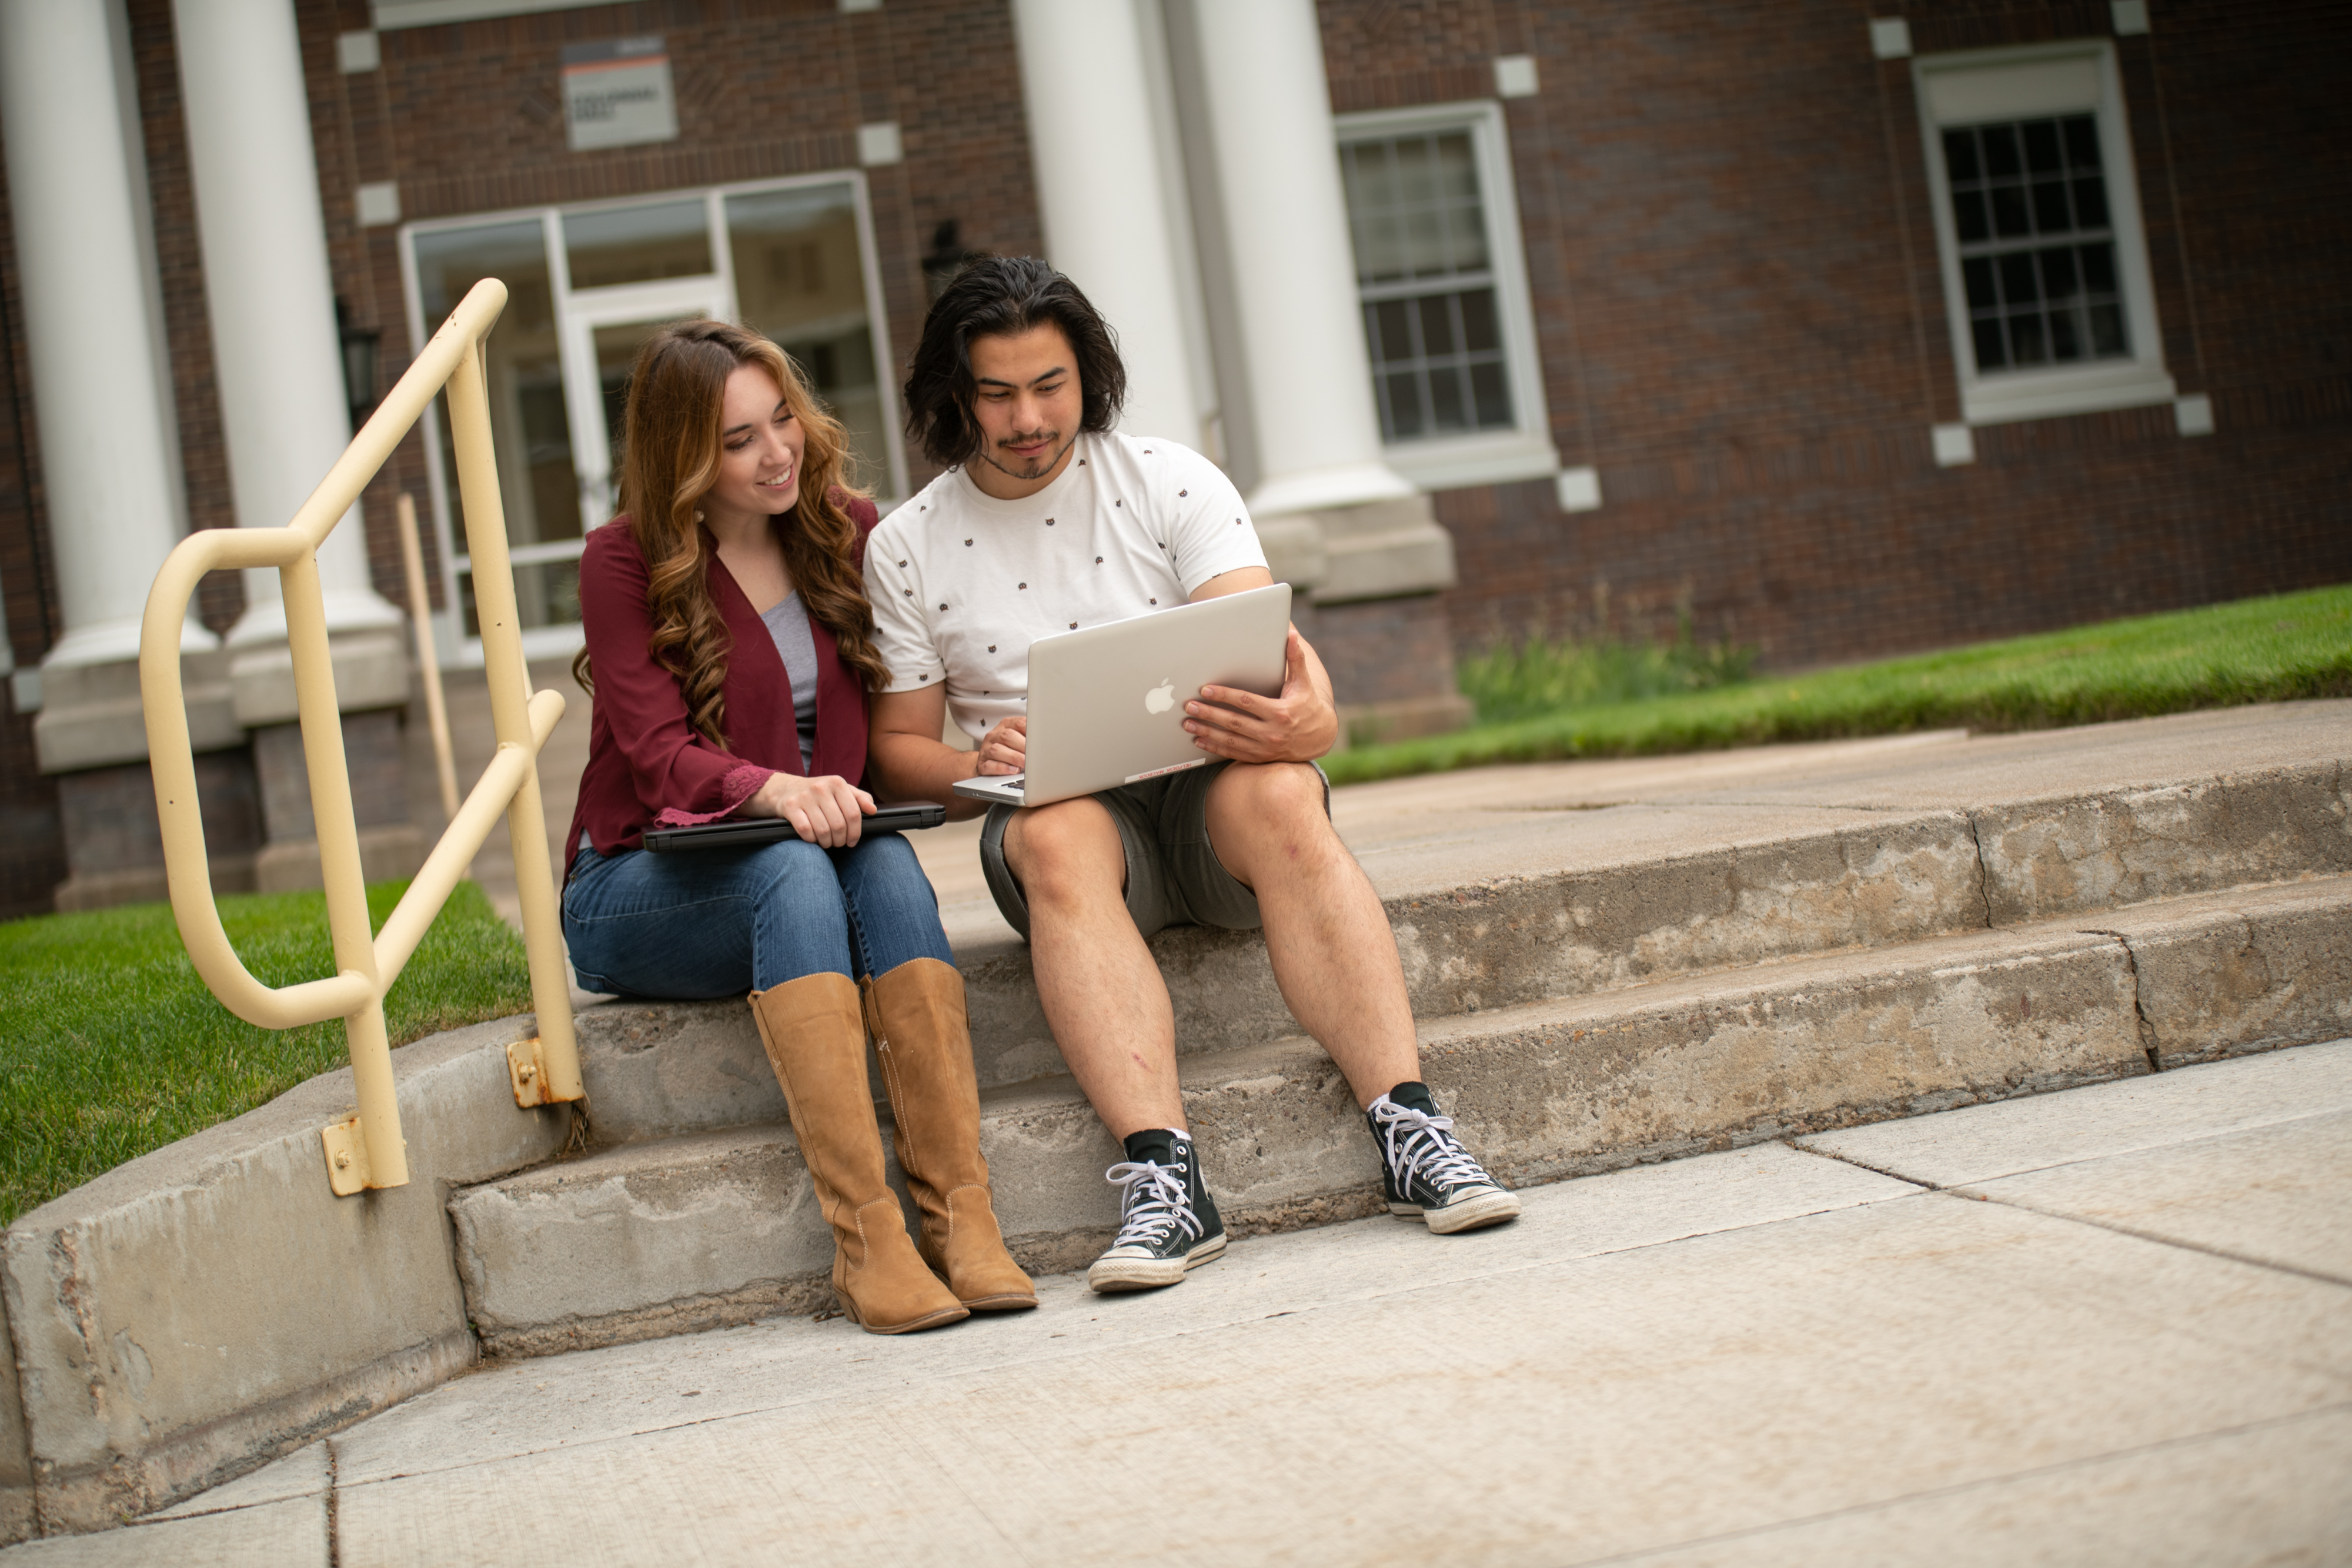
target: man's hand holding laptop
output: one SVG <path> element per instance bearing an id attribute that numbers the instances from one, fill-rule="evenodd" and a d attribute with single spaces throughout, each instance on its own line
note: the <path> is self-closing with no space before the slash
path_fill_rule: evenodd
<path id="1" fill-rule="evenodd" d="M 1198 698 L 1186 704 L 1186 728 L 1202 749 L 1220 758 L 1252 763 L 1311 761 L 1329 752 L 1338 738 L 1338 724 L 1330 683 L 1318 657 L 1294 625 L 1286 636 L 1284 683 L 1279 695 L 1271 698 L 1222 685 L 1204 685 Z"/>

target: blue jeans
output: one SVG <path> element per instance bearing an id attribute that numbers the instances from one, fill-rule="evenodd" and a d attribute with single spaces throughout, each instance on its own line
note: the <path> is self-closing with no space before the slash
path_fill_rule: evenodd
<path id="1" fill-rule="evenodd" d="M 845 850 L 827 850 L 794 838 L 751 849 L 662 853 L 626 850 L 607 858 L 583 848 L 562 898 L 564 929 L 580 984 L 589 990 L 671 999 L 713 998 L 765 989 L 814 974 L 880 975 L 919 956 L 954 963 L 939 918 L 936 895 L 909 843 L 898 833 L 883 833 Z"/>

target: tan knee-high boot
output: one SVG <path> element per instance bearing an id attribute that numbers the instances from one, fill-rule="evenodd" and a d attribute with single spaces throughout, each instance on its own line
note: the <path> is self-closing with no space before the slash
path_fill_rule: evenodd
<path id="1" fill-rule="evenodd" d="M 919 1247 L 924 1260 L 945 1275 L 955 1295 L 972 1311 L 1015 1310 L 1036 1306 L 1034 1284 L 1007 1254 L 991 1201 L 987 1166 L 978 1145 L 980 1113 L 961 975 L 952 967 L 932 958 L 918 958 L 864 981 L 866 1021 L 874 1035 L 895 1122 L 893 1146 L 921 1214 Z"/>
<path id="2" fill-rule="evenodd" d="M 832 1281 L 845 1314 L 870 1333 L 898 1333 L 943 1325 L 967 1317 L 968 1310 L 925 1264 L 907 1234 L 898 1197 L 888 1186 L 866 1069 L 866 1037 L 856 986 L 845 975 L 820 973 L 750 995 L 750 1002 L 771 1063 L 786 1095 L 791 1119 L 822 1209 L 837 1239 Z"/>

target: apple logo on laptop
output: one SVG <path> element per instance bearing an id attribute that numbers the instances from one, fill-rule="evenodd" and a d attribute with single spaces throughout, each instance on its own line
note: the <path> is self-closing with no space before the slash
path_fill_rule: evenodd
<path id="1" fill-rule="evenodd" d="M 1149 690 L 1145 695 L 1144 703 L 1148 712 L 1154 715 L 1163 714 L 1171 710 L 1175 703 L 1172 679 L 1168 679 L 1158 687 Z"/>

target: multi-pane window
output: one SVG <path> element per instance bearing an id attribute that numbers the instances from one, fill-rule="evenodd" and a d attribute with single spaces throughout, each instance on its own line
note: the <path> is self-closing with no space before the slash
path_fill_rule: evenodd
<path id="1" fill-rule="evenodd" d="M 497 277 L 508 285 L 509 303 L 484 348 L 495 453 L 527 651 L 548 653 L 578 635 L 578 561 L 586 532 L 614 514 L 628 372 L 642 344 L 665 323 L 696 316 L 738 319 L 772 336 L 795 361 L 845 428 L 854 478 L 887 496 L 902 488 L 894 419 L 877 344 L 880 298 L 857 177 L 835 175 L 573 208 L 435 221 L 406 229 L 413 328 L 421 342 L 479 278 Z M 454 461 L 444 416 L 427 429 L 457 637 L 478 636 L 469 563 L 457 526 Z"/>
<path id="2" fill-rule="evenodd" d="M 1979 372 L 2126 357 L 2131 354 L 2096 119 L 2088 113 L 1944 130 L 1943 150 L 1975 359 Z"/>
<path id="3" fill-rule="evenodd" d="M 1918 57 L 1914 65 L 1962 419 L 1972 425 L 2146 405 L 2173 400 L 2178 389 L 2165 368 L 2119 76 L 2110 40 L 2084 39 L 2018 47 Z"/>
<path id="4" fill-rule="evenodd" d="M 1339 149 L 1374 391 L 1385 440 L 1393 442 L 1512 429 L 1517 420 L 1486 209 L 1471 131 L 1464 129 L 1347 140 Z"/>

